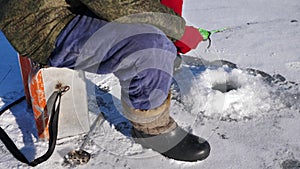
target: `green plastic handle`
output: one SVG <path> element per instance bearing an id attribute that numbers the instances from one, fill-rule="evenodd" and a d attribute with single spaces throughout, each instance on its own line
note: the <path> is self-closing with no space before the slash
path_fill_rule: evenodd
<path id="1" fill-rule="evenodd" d="M 211 32 L 202 28 L 198 28 L 198 29 L 200 33 L 203 38 L 204 41 L 208 39 L 209 39 L 209 38 L 211 34 Z"/>

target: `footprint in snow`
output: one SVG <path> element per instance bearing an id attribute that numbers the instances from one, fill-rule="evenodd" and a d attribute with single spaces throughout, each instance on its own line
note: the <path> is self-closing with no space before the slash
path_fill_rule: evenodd
<path id="1" fill-rule="evenodd" d="M 300 61 L 298 62 L 290 62 L 285 64 L 286 67 L 291 70 L 298 71 L 300 72 Z"/>

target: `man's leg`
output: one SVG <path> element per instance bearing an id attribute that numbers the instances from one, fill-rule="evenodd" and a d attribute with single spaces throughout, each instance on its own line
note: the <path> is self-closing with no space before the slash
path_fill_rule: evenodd
<path id="1" fill-rule="evenodd" d="M 152 109 L 161 105 L 167 97 L 172 78 L 173 70 L 173 63 L 176 56 L 176 49 L 172 42 L 158 29 L 150 25 L 109 23 L 95 18 L 84 16 L 77 16 L 60 35 L 57 41 L 57 46 L 49 60 L 49 65 L 56 67 L 66 67 L 74 69 L 79 69 L 100 74 L 113 73 L 119 78 L 122 89 L 122 100 L 130 106 L 134 108 L 143 110 Z"/>
<path id="2" fill-rule="evenodd" d="M 210 149 L 209 145 L 205 140 L 190 134 L 178 127 L 176 123 L 169 115 L 170 100 L 169 89 L 172 81 L 173 65 L 176 54 L 176 49 L 172 42 L 158 29 L 150 25 L 134 24 L 106 23 L 105 21 L 91 19 L 91 17 L 74 19 L 57 40 L 58 44 L 49 62 L 50 66 L 63 67 L 68 67 L 101 74 L 106 73 L 113 73 L 119 78 L 122 89 L 122 102 L 124 115 L 133 123 L 133 136 L 137 142 L 146 147 L 150 147 L 168 157 L 179 160 L 188 161 L 202 160 L 208 156 Z M 86 34 L 80 32 L 86 32 Z"/>

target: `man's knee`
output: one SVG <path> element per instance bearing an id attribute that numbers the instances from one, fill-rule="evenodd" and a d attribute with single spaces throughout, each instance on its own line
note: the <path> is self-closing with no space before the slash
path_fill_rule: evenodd
<path id="1" fill-rule="evenodd" d="M 134 36 L 134 40 L 140 42 L 137 44 L 141 45 L 145 45 L 145 48 L 147 45 L 147 48 L 160 49 L 175 54 L 177 53 L 177 50 L 174 44 L 173 43 L 162 31 L 155 27 L 150 25 L 143 25 L 142 27 L 138 27 L 145 31 L 143 33 L 139 34 L 136 35 L 138 36 Z M 149 31 L 150 30 L 152 31 Z"/>
<path id="2" fill-rule="evenodd" d="M 118 70 L 128 67 L 133 66 L 135 67 L 136 71 L 142 71 L 146 69 L 159 69 L 168 73 L 172 75 L 173 66 L 177 53 L 177 49 L 171 40 L 164 34 L 158 29 L 153 26 L 145 25 L 139 25 L 136 27 L 140 32 L 124 39 L 114 47 L 114 54 L 115 58 L 119 58 L 120 62 Z"/>

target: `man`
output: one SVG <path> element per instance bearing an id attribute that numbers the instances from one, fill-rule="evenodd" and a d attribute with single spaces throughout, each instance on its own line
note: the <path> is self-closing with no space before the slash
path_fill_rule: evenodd
<path id="1" fill-rule="evenodd" d="M 170 100 L 169 89 L 172 81 L 173 67 L 174 60 L 178 52 L 184 53 L 196 47 L 203 38 L 196 28 L 185 26 L 185 22 L 181 16 L 182 6 L 182 0 L 114 0 L 25 0 L 21 2 L 17 0 L 0 0 L 0 28 L 21 56 L 25 56 L 42 65 L 79 69 L 101 74 L 112 73 L 118 77 L 122 88 L 121 98 L 124 114 L 133 124 L 132 136 L 136 142 L 141 144 L 145 147 L 151 148 L 165 156 L 176 160 L 187 161 L 203 160 L 209 155 L 210 147 L 207 141 L 187 132 L 177 125 L 173 118 L 169 116 Z"/>

